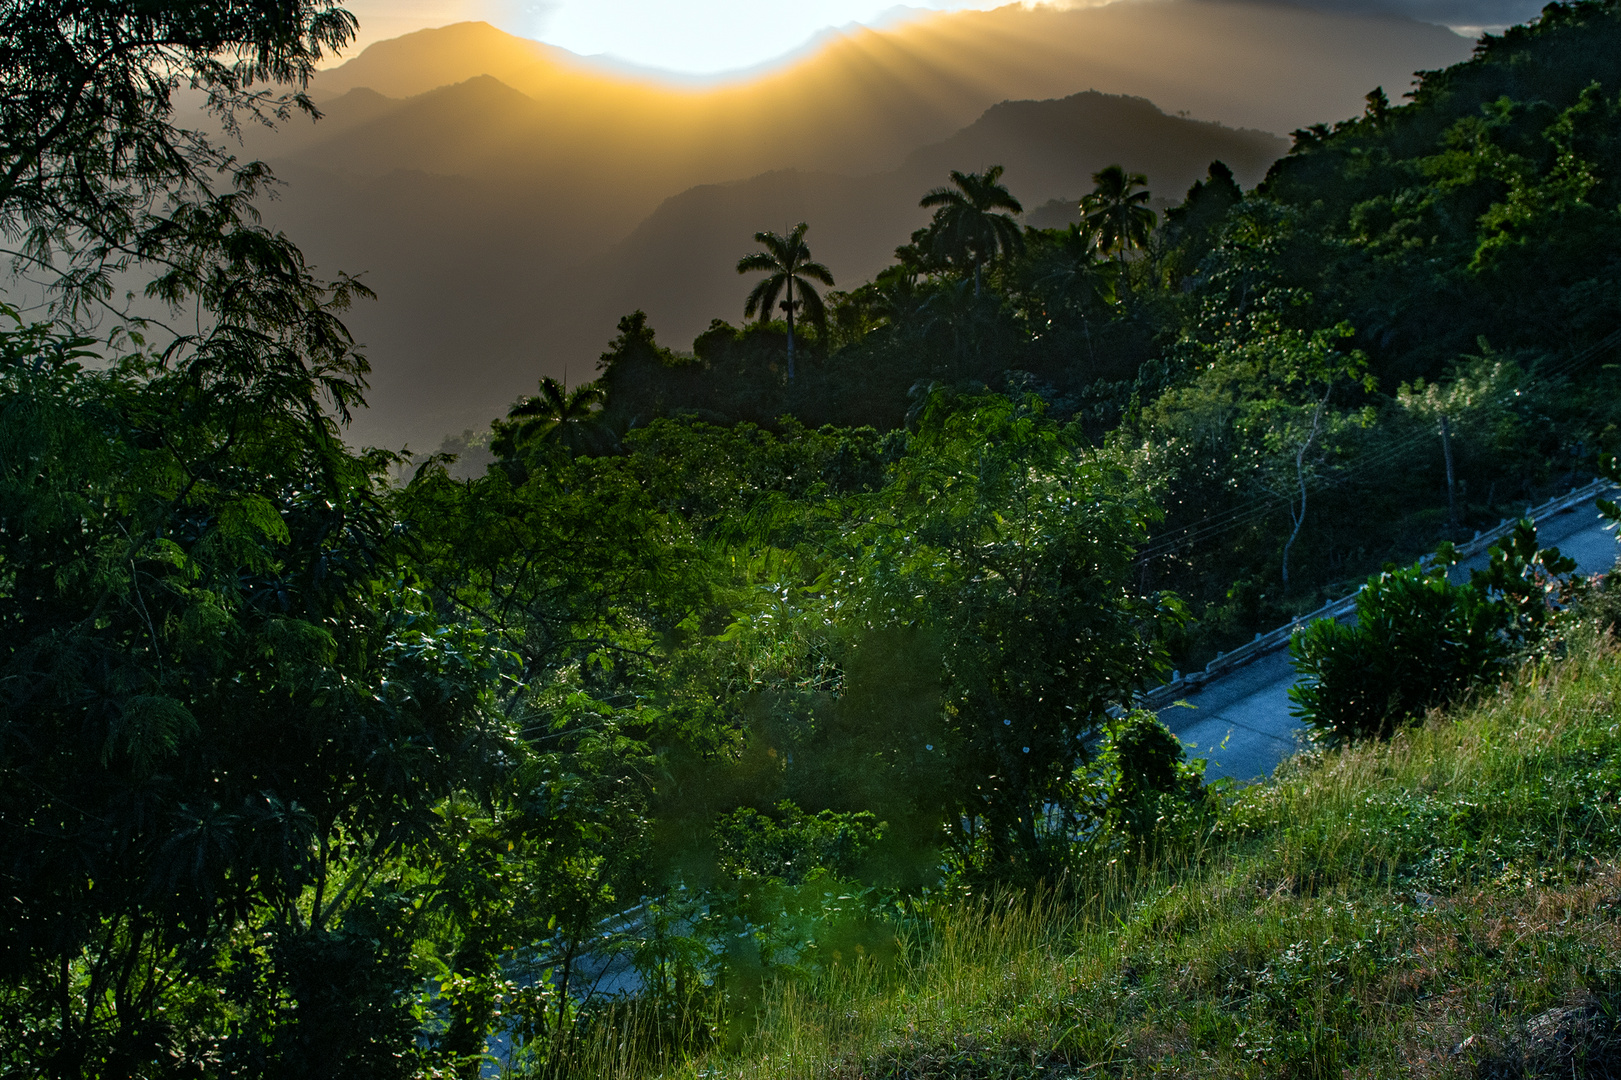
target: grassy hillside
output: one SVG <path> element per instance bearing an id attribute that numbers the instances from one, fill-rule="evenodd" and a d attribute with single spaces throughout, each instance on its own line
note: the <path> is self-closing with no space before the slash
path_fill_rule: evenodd
<path id="1" fill-rule="evenodd" d="M 1120 855 L 1091 880 L 1068 883 L 1072 900 L 998 902 L 938 897 L 905 918 L 900 961 L 858 960 L 766 999 L 756 1029 L 733 1048 L 663 1068 L 682 1076 L 1000 1077 L 1073 1076 L 1610 1076 L 1621 1064 L 1615 1009 L 1621 1005 L 1621 728 L 1613 705 L 1621 691 L 1621 653 L 1613 641 L 1587 641 L 1561 662 L 1532 664 L 1505 688 L 1452 715 L 1438 715 L 1391 741 L 1306 757 L 1273 783 L 1223 795 L 1218 813 L 1195 847 L 1151 859 Z M 636 1026 L 624 1019 L 587 1054 L 593 1068 L 619 1076 L 638 1071 Z"/>

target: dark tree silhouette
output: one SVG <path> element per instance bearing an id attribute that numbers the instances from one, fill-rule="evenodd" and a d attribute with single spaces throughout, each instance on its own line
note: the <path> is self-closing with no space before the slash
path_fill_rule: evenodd
<path id="1" fill-rule="evenodd" d="M 601 388 L 594 384 L 580 386 L 569 392 L 563 384 L 550 376 L 540 379 L 538 395 L 522 398 L 510 408 L 507 420 L 496 422 L 490 449 L 501 458 L 515 458 L 527 447 L 544 443 L 555 443 L 575 452 L 592 449 L 600 445 L 605 437 L 600 415 L 605 396 Z"/>
<path id="2" fill-rule="evenodd" d="M 1089 313 L 1094 301 L 1106 308 L 1118 303 L 1119 265 L 1101 258 L 1092 234 L 1083 224 L 1074 223 L 1039 250 L 1033 262 L 1031 284 L 1036 293 L 1042 296 L 1050 317 L 1058 310 L 1072 311 L 1079 317 L 1087 345 L 1089 359 L 1096 365 L 1096 355 L 1093 349 Z"/>
<path id="3" fill-rule="evenodd" d="M 1107 255 L 1114 255 L 1123 263 L 1127 250 L 1145 248 L 1158 216 L 1146 205 L 1151 196 L 1146 187 L 1148 178 L 1142 173 L 1126 173 L 1120 165 L 1111 165 L 1093 175 L 1094 191 L 1081 199 L 1080 208 L 1084 223 L 1093 233 L 1100 251 Z"/>
<path id="4" fill-rule="evenodd" d="M 298 251 L 282 234 L 260 226 L 250 203 L 274 181 L 263 162 L 241 159 L 206 132 L 179 126 L 182 119 L 203 123 L 190 109 L 200 104 L 216 128 L 235 136 L 242 126 L 319 114 L 304 89 L 320 63 L 353 41 L 357 20 L 333 0 L 233 3 L 198 0 L 130 3 L 119 0 L 32 0 L 0 6 L 0 229 L 8 257 L 56 288 L 52 298 L 60 310 L 101 309 L 116 302 L 119 275 L 141 265 L 156 276 L 147 292 L 176 307 L 197 299 L 223 317 L 222 304 L 269 293 L 264 281 L 307 271 Z M 177 113 L 175 95 L 182 87 L 192 96 Z M 289 309 L 305 300 L 289 298 L 277 301 Z M 212 289 L 226 279 L 237 291 Z"/>
<path id="5" fill-rule="evenodd" d="M 747 298 L 744 318 L 753 317 L 758 310 L 760 322 L 769 321 L 780 293 L 787 292 L 780 306 L 786 313 L 788 331 L 787 344 L 788 381 L 794 380 L 794 310 L 802 303 L 808 317 L 820 326 L 826 318 L 821 298 L 811 280 L 830 287 L 835 283 L 830 271 L 822 264 L 812 261 L 810 252 L 803 239 L 809 225 L 801 221 L 786 236 L 767 231 L 756 233 L 754 239 L 767 250 L 746 255 L 737 262 L 737 273 L 762 272 L 767 275 L 758 282 Z M 796 284 L 799 290 L 799 299 L 795 299 Z"/>
<path id="6" fill-rule="evenodd" d="M 1097 259 L 1099 253 L 1091 235 L 1083 225 L 1077 223 L 1069 226 L 1043 249 L 1034 269 L 1033 284 L 1037 290 L 1071 302 L 1083 303 L 1089 295 L 1106 305 L 1116 304 L 1118 297 L 1117 267 Z"/>
<path id="7" fill-rule="evenodd" d="M 949 173 L 953 186 L 933 189 L 920 200 L 920 207 L 936 209 L 929 236 L 934 253 L 950 259 L 969 261 L 973 267 L 976 298 L 981 293 L 983 265 L 1000 254 L 1022 251 L 1023 240 L 1020 228 L 1009 214 L 1022 213 L 1022 204 L 999 182 L 1004 168 L 996 164 L 982 173 L 964 173 L 954 170 Z"/>

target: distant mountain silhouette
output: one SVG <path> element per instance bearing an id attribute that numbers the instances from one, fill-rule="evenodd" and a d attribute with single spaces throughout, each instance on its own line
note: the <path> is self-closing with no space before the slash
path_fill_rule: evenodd
<path id="1" fill-rule="evenodd" d="M 746 80 L 696 86 L 625 74 L 554 47 L 513 37 L 483 23 L 466 23 L 381 42 L 317 78 L 316 93 L 334 96 L 362 86 L 401 99 L 487 74 L 551 107 L 559 132 L 602 124 L 649 139 L 648 148 L 676 145 L 682 158 L 721 159 L 723 175 L 745 175 L 775 167 L 830 168 L 851 172 L 893 167 L 913 148 L 946 137 L 1000 100 L 1057 98 L 1088 88 L 1149 98 L 1169 112 L 1279 133 L 1360 110 L 1362 95 L 1378 83 L 1398 97 L 1414 72 L 1467 58 L 1472 43 L 1446 29 L 1396 16 L 1327 12 L 1275 0 L 1120 0 L 1092 7 L 1020 6 L 930 15 L 882 31 L 859 27 L 827 32 L 820 49 Z"/>
<path id="2" fill-rule="evenodd" d="M 595 66 L 568 53 L 472 22 L 380 43 L 318 78 L 314 90 L 327 118 L 249 137 L 247 152 L 268 158 L 287 184 L 268 216 L 293 234 L 321 268 L 364 272 L 381 299 L 351 312 L 350 324 L 369 345 L 374 366 L 371 406 L 352 431 L 360 441 L 433 447 L 445 433 L 483 425 L 544 374 L 586 380 L 620 313 L 645 307 L 666 342 L 681 348 L 713 317 L 739 318 L 743 291 L 731 267 L 756 230 L 809 221 L 811 250 L 848 286 L 870 275 L 925 217 L 915 202 L 950 170 L 1005 164 L 1008 183 L 1029 208 L 1080 196 L 1093 170 L 1115 161 L 1148 174 L 1156 196 L 1173 201 L 1219 156 L 1249 185 L 1287 145 L 1277 136 L 1167 114 L 1144 98 L 1203 117 L 1275 131 L 1354 113 L 1375 83 L 1397 94 L 1414 69 L 1440 67 L 1467 54 L 1470 43 L 1446 30 L 1402 19 L 1340 15 L 1237 0 L 1125 0 L 1095 9 L 1014 8 L 936 16 L 889 30 L 836 34 L 818 53 L 744 84 L 675 88 Z M 1062 202 L 1030 216 L 1043 225 L 1063 220 Z"/>
<path id="3" fill-rule="evenodd" d="M 914 151 L 898 170 L 861 177 L 790 170 L 774 171 L 735 183 L 697 186 L 665 202 L 620 245 L 558 285 L 562 301 L 549 315 L 560 328 L 570 312 L 595 312 L 585 323 L 609 327 L 617 316 L 640 306 L 670 343 L 682 348 L 716 316 L 739 321 L 744 293 L 731 266 L 758 228 L 785 229 L 801 219 L 813 224 L 806 238 L 817 258 L 833 268 L 841 286 L 854 287 L 892 261 L 893 249 L 928 220 L 929 211 L 917 207 L 922 193 L 945 182 L 949 169 L 980 170 L 995 163 L 1006 166 L 1009 188 L 1030 208 L 1052 199 L 1069 209 L 1062 220 L 1074 220 L 1079 196 L 1091 188 L 1090 175 L 1111 162 L 1126 162 L 1148 175 L 1161 202 L 1177 202 L 1216 158 L 1225 161 L 1245 185 L 1253 186 L 1289 144 L 1279 136 L 1168 116 L 1147 100 L 1086 92 L 1058 100 L 1003 102 L 951 138 Z"/>

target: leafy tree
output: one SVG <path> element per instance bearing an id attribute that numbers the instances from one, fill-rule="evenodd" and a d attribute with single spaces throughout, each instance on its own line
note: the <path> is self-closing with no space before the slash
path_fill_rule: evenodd
<path id="1" fill-rule="evenodd" d="M 58 311 L 70 317 L 109 303 L 121 274 L 152 275 L 147 297 L 195 320 L 194 329 L 135 323 L 100 346 L 59 324 L 25 325 L 7 308 L 0 338 L 0 566 L 0 616 L 8 630 L 0 661 L 0 817 L 2 1070 L 31 1075 L 406 1075 L 418 1066 L 411 868 L 440 831 L 439 804 L 456 789 L 481 789 L 512 747 L 493 703 L 502 663 L 475 628 L 445 622 L 416 584 L 381 496 L 391 455 L 349 451 L 338 429 L 361 400 L 367 366 L 339 316 L 364 289 L 350 279 L 316 280 L 290 240 L 258 224 L 252 201 L 270 178 L 261 164 L 239 162 L 206 136 L 174 125 L 174 93 L 190 82 L 225 128 L 314 111 L 300 89 L 324 53 L 351 39 L 355 20 L 333 4 L 14 4 L 0 15 L 0 224 L 23 267 L 52 282 Z"/>
<path id="2" fill-rule="evenodd" d="M 1105 304 L 1114 304 L 1120 296 L 1117 268 L 1098 259 L 1096 246 L 1083 225 L 1075 224 L 1057 232 L 1041 249 L 1039 260 L 1033 269 L 1033 287 L 1042 293 L 1053 296 L 1061 302 L 1081 305 L 1092 299 Z"/>
<path id="3" fill-rule="evenodd" d="M 749 294 L 745 307 L 745 317 L 753 317 L 758 310 L 761 321 L 767 321 L 778 304 L 777 295 L 786 292 L 781 304 L 787 320 L 787 376 L 790 383 L 795 379 L 793 318 L 796 307 L 802 304 L 808 317 L 817 325 L 825 324 L 825 310 L 813 281 L 830 287 L 835 283 L 830 271 L 822 264 L 812 261 L 810 252 L 803 239 L 808 226 L 802 221 L 785 236 L 769 231 L 755 233 L 755 240 L 767 250 L 744 255 L 737 263 L 738 274 L 761 272 L 766 274 Z M 799 289 L 799 300 L 793 296 L 796 284 Z"/>
<path id="4" fill-rule="evenodd" d="M 1243 198 L 1243 192 L 1228 166 L 1218 160 L 1210 164 L 1206 178 L 1193 184 L 1180 206 L 1170 208 L 1165 215 L 1165 236 L 1172 248 L 1167 259 L 1168 284 L 1177 289 L 1191 284 L 1191 275 L 1195 273 L 1216 242 L 1220 228 L 1230 212 Z"/>
<path id="5" fill-rule="evenodd" d="M 310 364 L 296 382 L 284 358 L 218 343 L 174 372 L 143 352 L 109 363 L 51 328 L 21 326 L 0 338 L 0 421 L 6 577 L 0 607 L 9 634 L 0 661 L 5 751 L 0 863 L 6 943 L 0 969 L 12 1061 L 53 1075 L 168 1074 L 208 1068 L 300 1074 L 337 1067 L 362 1075 L 395 1075 L 412 1062 L 411 967 L 398 868 L 435 829 L 434 805 L 459 784 L 473 782 L 483 750 L 505 738 L 488 709 L 497 667 L 476 637 L 438 622 L 422 595 L 398 575 L 395 534 L 377 496 L 388 458 L 350 454 L 321 406 L 323 378 Z"/>
<path id="6" fill-rule="evenodd" d="M 519 1026 L 518 1035 L 545 1061 L 564 1053 L 581 1000 L 579 965 L 585 953 L 602 946 L 600 921 L 663 889 L 662 865 L 652 852 L 653 798 L 666 771 L 657 754 L 682 735 L 662 714 L 681 679 L 669 673 L 697 617 L 708 612 L 711 569 L 682 519 L 657 505 L 658 483 L 649 483 L 634 456 L 533 455 L 524 469 L 495 469 L 472 481 L 455 481 L 439 462 L 421 471 L 390 504 L 415 540 L 414 565 L 440 607 L 456 611 L 512 660 L 503 708 L 520 723 L 500 785 L 456 799 L 440 809 L 449 833 L 439 876 L 423 876 L 435 933 L 427 935 L 448 1016 L 435 1045 L 475 1073 L 486 1035 L 503 1014 Z M 550 988 L 538 996 L 522 989 L 538 983 Z"/>
<path id="7" fill-rule="evenodd" d="M 594 381 L 604 392 L 602 422 L 610 431 L 623 432 L 671 411 L 692 407 L 704 394 L 704 387 L 696 384 L 701 368 L 692 358 L 679 356 L 659 343 L 645 313 L 638 310 L 618 320 L 618 332 L 598 361 L 599 377 Z"/>
<path id="8" fill-rule="evenodd" d="M 936 745 L 949 770 L 947 831 L 961 860 L 997 875 L 1040 877 L 1060 866 L 1080 808 L 1073 781 L 1090 736 L 1106 718 L 1108 709 L 1155 675 L 1165 663 L 1161 636 L 1180 617 L 1174 597 L 1140 594 L 1133 585 L 1132 554 L 1154 509 L 1131 490 L 1127 476 L 1105 455 L 1087 449 L 1079 430 L 1044 419 L 1038 407 L 994 397 L 959 400 L 937 391 L 880 501 L 884 511 L 854 536 L 861 555 L 851 570 L 865 617 L 874 625 L 914 629 L 939 642 L 943 734 Z"/>
<path id="9" fill-rule="evenodd" d="M 1023 246 L 1022 232 L 1009 214 L 1022 214 L 1022 206 L 1000 181 L 1004 168 L 996 164 L 982 173 L 949 172 L 952 186 L 932 189 L 920 200 L 920 207 L 936 209 L 927 234 L 929 249 L 936 257 L 965 262 L 973 268 L 974 297 L 980 296 L 983 266 L 1000 254 L 1021 251 Z"/>
<path id="10" fill-rule="evenodd" d="M 993 296 L 990 300 L 970 288 L 970 282 L 966 280 L 938 283 L 930 291 L 918 310 L 918 327 L 925 339 L 937 343 L 937 354 L 944 354 L 931 373 L 946 377 L 960 377 L 973 372 L 977 361 L 984 361 L 984 340 L 997 329 L 1001 305 Z"/>
<path id="11" fill-rule="evenodd" d="M 9 4 L 0 15 L 0 233 L 22 242 L 11 253 L 32 272 L 60 286 L 59 300 L 69 309 L 111 303 L 118 272 L 136 265 L 157 275 L 146 292 L 169 303 L 200 292 L 211 310 L 222 307 L 229 292 L 217 287 L 216 268 L 252 266 L 278 275 L 303 260 L 284 237 L 258 227 L 251 203 L 271 179 L 262 163 L 239 161 L 207 134 L 174 125 L 174 94 L 188 83 L 204 92 L 207 111 L 231 133 L 245 122 L 275 122 L 298 112 L 318 115 L 302 88 L 322 58 L 353 40 L 355 19 L 332 0 L 304 0 L 288 4 L 230 4 L 201 0 L 157 4 L 33 2 Z"/>
<path id="12" fill-rule="evenodd" d="M 1285 594 L 1289 591 L 1289 556 L 1306 520 L 1309 492 L 1309 456 L 1324 427 L 1324 416 L 1334 392 L 1344 384 L 1370 391 L 1376 386 L 1366 374 L 1366 358 L 1360 352 L 1344 353 L 1336 346 L 1355 334 L 1349 326 L 1342 325 L 1329 330 L 1318 331 L 1308 338 L 1286 332 L 1277 332 L 1270 344 L 1281 347 L 1277 370 L 1285 387 L 1298 387 L 1309 400 L 1309 418 L 1282 437 L 1292 445 L 1292 489 L 1286 497 L 1292 527 L 1282 549 L 1280 577 Z"/>
<path id="13" fill-rule="evenodd" d="M 1098 258 L 1098 251 L 1088 230 L 1078 223 L 1048 236 L 1039 234 L 1028 267 L 1029 289 L 1042 302 L 1039 317 L 1044 323 L 1043 330 L 1054 328 L 1072 314 L 1080 320 L 1089 360 L 1095 366 L 1098 362 L 1092 334 L 1092 316 L 1099 307 L 1106 312 L 1120 297 L 1118 265 Z"/>
<path id="14" fill-rule="evenodd" d="M 1145 174 L 1127 173 L 1120 165 L 1111 165 L 1092 175 L 1094 191 L 1083 197 L 1080 206 L 1083 223 L 1092 231 L 1099 249 L 1106 255 L 1114 255 L 1123 264 L 1127 251 L 1145 248 L 1158 217 L 1147 205 L 1150 198 Z"/>

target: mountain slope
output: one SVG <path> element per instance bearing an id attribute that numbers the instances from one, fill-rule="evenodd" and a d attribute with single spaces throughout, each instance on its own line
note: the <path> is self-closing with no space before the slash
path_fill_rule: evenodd
<path id="1" fill-rule="evenodd" d="M 470 23 L 382 42 L 318 78 L 315 90 L 327 119 L 250 136 L 245 152 L 268 159 L 288 185 L 269 212 L 323 268 L 366 273 L 381 299 L 353 313 L 350 323 L 373 348 L 372 406 L 353 430 L 359 440 L 433 445 L 444 432 L 484 424 L 540 375 L 588 372 L 618 313 L 645 306 L 675 344 L 714 315 L 735 316 L 726 275 L 755 230 L 810 220 L 812 245 L 846 283 L 870 273 L 921 219 L 915 199 L 952 169 L 1002 163 L 1027 206 L 1081 194 L 1091 171 L 1114 160 L 1149 173 L 1158 195 L 1174 199 L 1217 156 L 1252 182 L 1283 146 L 1264 137 L 1196 124 L 1146 105 L 1105 117 L 1010 110 L 982 128 L 974 121 L 1000 101 L 1064 97 L 1089 88 L 1149 98 L 1164 109 L 1275 131 L 1356 112 L 1372 84 L 1401 89 L 1411 70 L 1444 65 L 1468 52 L 1469 43 L 1443 29 L 1394 18 L 1339 15 L 1246 0 L 1121 0 L 1107 7 L 1072 10 L 1015 7 L 926 18 L 893 29 L 835 34 L 817 53 L 745 83 L 674 87 L 604 69 L 555 49 Z M 730 186 L 660 206 L 683 191 L 726 183 Z"/>
<path id="2" fill-rule="evenodd" d="M 665 202 L 620 245 L 571 280 L 551 318 L 556 329 L 595 301 L 594 332 L 600 337 L 620 314 L 642 307 L 669 343 L 684 346 L 715 317 L 739 320 L 746 288 L 732 269 L 754 231 L 764 228 L 785 230 L 801 219 L 813 225 L 806 238 L 818 258 L 833 268 L 840 286 L 853 287 L 891 262 L 893 249 L 928 220 L 929 212 L 917 206 L 922 193 L 945 182 L 950 169 L 979 170 L 996 163 L 1006 166 L 1009 186 L 1029 211 L 1054 198 L 1071 207 L 1090 186 L 1090 174 L 1113 162 L 1125 162 L 1147 174 L 1156 196 L 1175 203 L 1216 158 L 1226 162 L 1244 185 L 1253 186 L 1287 147 L 1285 140 L 1263 132 L 1239 131 L 1167 115 L 1145 100 L 1087 92 L 1059 100 L 1004 102 L 949 139 L 913 152 L 899 170 L 857 178 L 792 170 L 773 171 L 738 183 L 695 187 Z"/>
<path id="3" fill-rule="evenodd" d="M 1330 14 L 1285 4 L 1238 0 L 1123 0 L 1103 7 L 1067 10 L 1016 7 L 933 16 L 888 30 L 835 33 L 815 54 L 746 82 L 702 87 L 664 85 L 594 66 L 561 50 L 470 22 L 377 44 L 338 68 L 321 73 L 313 88 L 329 119 L 250 139 L 250 151 L 280 164 L 302 163 L 344 174 L 376 176 L 395 168 L 480 177 L 495 173 L 522 174 L 536 189 L 611 191 L 624 196 L 625 218 L 604 219 L 608 243 L 623 236 L 663 199 L 694 185 L 727 181 L 785 167 L 856 175 L 896 168 L 916 148 L 945 139 L 1002 100 L 1058 98 L 1088 89 L 1147 98 L 1169 112 L 1279 133 L 1361 110 L 1362 95 L 1378 83 L 1397 97 L 1415 69 L 1444 66 L 1468 55 L 1469 43 L 1446 29 L 1395 18 Z M 390 109 L 379 106 L 378 93 L 397 100 Z"/>
<path id="4" fill-rule="evenodd" d="M 587 379 L 619 315 L 638 308 L 649 311 L 664 340 L 682 348 L 715 317 L 740 319 L 746 286 L 732 268 L 758 229 L 785 229 L 801 219 L 813 224 L 807 240 L 843 286 L 854 286 L 877 271 L 929 214 L 916 205 L 923 192 L 945 181 L 948 169 L 1004 164 L 1011 189 L 1031 208 L 1061 197 L 1069 206 L 1090 185 L 1089 174 L 1117 160 L 1148 173 L 1157 195 L 1175 201 L 1215 158 L 1225 160 L 1246 184 L 1256 183 L 1287 144 L 1276 136 L 1166 115 L 1147 101 L 1089 92 L 1054 101 L 1003 103 L 945 142 L 916 150 L 899 169 L 857 177 L 804 170 L 776 170 L 737 182 L 696 185 L 664 201 L 623 239 L 605 250 L 591 246 L 611 199 L 628 197 L 608 184 L 562 197 L 529 187 L 514 175 L 495 172 L 476 178 L 396 169 L 379 176 L 356 178 L 303 166 L 282 169 L 298 198 L 284 200 L 275 212 L 321 266 L 369 266 L 367 280 L 383 299 L 352 312 L 349 322 L 370 347 L 374 365 L 370 409 L 355 424 L 358 438 L 431 447 L 446 432 L 481 426 L 546 373 Z"/>

